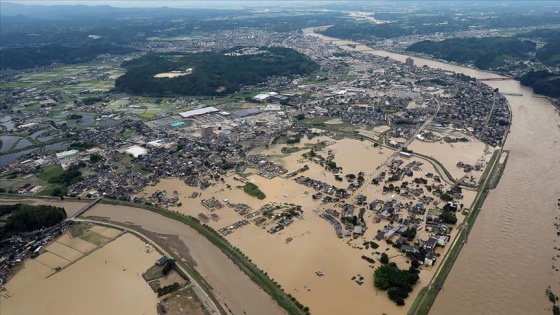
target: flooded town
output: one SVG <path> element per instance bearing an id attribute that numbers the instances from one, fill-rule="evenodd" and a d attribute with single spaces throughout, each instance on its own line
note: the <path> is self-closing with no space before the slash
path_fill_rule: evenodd
<path id="1" fill-rule="evenodd" d="M 196 29 L 186 38 L 158 36 L 132 46 L 136 50 L 125 54 L 102 54 L 90 61 L 73 64 L 56 63 L 22 70 L 1 70 L 0 203 L 0 309 L 10 314 L 344 314 L 420 314 L 550 314 L 557 302 L 548 302 L 560 289 L 557 259 L 559 192 L 560 124 L 557 99 L 540 97 L 510 77 L 443 62 L 425 59 L 421 54 L 402 54 L 405 42 L 427 38 L 407 35 L 399 42 L 384 41 L 372 48 L 369 42 L 324 36 L 324 24 L 287 31 L 248 26 L 214 30 Z M 146 56 L 219 52 L 219 58 L 272 58 L 279 46 L 306 57 L 317 69 L 304 74 L 267 76 L 263 82 L 240 85 L 237 91 L 222 94 L 227 84 L 214 86 L 216 95 L 152 95 L 119 90 L 117 81 L 131 69 L 130 62 Z M 202 71 L 202 66 L 173 70 L 163 69 L 149 80 L 186 80 Z M 41 216 L 52 224 L 18 224 L 23 212 L 32 218 Z M 360 20 L 370 15 L 353 12 L 350 17 Z M 397 273 L 408 280 L 397 284 Z M 501 307 L 515 304 L 509 312 Z M 534 262 L 535 270 L 525 270 Z"/>

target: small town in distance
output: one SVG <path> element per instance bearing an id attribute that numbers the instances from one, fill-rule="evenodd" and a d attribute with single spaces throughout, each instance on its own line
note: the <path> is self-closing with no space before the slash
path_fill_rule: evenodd
<path id="1" fill-rule="evenodd" d="M 222 5 L 218 8 L 99 6 L 97 2 L 80 6 L 3 2 L 0 59 L 0 310 L 9 314 L 341 314 L 523 314 L 560 314 L 559 256 L 560 214 L 560 168 L 555 167 L 560 159 L 560 33 L 557 3 L 512 1 L 501 6 L 487 4 L 474 8 L 460 2 L 418 4 L 406 1 L 373 4 L 350 0 L 347 5 L 326 3 Z"/>

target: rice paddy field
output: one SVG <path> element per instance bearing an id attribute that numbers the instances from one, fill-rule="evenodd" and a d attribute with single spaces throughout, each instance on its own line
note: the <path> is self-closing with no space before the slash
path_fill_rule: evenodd
<path id="1" fill-rule="evenodd" d="M 68 94 L 78 94 L 84 90 L 108 90 L 114 87 L 114 80 L 111 79 L 117 77 L 124 73 L 124 69 L 122 69 L 115 63 L 103 63 L 95 64 L 90 64 L 66 66 L 35 72 L 23 73 L 13 82 L 6 83 L 4 87 L 13 87 L 30 89 L 42 87 L 46 84 L 50 84 L 57 81 L 67 79 L 75 82 L 71 84 L 66 84 L 60 87 L 55 86 L 51 87 L 65 92 Z"/>

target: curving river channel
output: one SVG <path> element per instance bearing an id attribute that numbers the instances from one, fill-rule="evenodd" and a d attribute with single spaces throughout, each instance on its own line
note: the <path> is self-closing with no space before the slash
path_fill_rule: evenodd
<path id="1" fill-rule="evenodd" d="M 553 224 L 558 221 L 560 213 L 557 203 L 560 196 L 560 118 L 557 110 L 547 99 L 535 97 L 531 89 L 521 86 L 517 80 L 486 81 L 487 84 L 505 94 L 518 93 L 524 96 L 507 96 L 512 112 L 512 124 L 505 146 L 510 153 L 506 169 L 497 188 L 490 193 L 484 204 L 470 235 L 468 244 L 464 247 L 430 313 L 436 315 L 516 314 L 523 315 L 551 314 L 551 304 L 545 294 L 546 287 L 550 285 L 557 295 L 560 291 L 560 257 L 560 242 Z M 315 34 L 311 28 L 303 31 L 308 36 L 315 36 L 351 51 L 359 51 L 392 58 L 403 63 L 407 56 L 373 49 L 361 44 Z M 491 73 L 420 58 L 414 58 L 415 65 L 432 67 L 464 74 L 480 79 L 500 77 Z M 355 48 L 349 47 L 351 43 Z"/>

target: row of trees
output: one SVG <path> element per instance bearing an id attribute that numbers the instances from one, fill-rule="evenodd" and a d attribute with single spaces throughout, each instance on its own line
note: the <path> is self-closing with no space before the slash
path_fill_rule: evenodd
<path id="1" fill-rule="evenodd" d="M 175 282 L 171 285 L 169 285 L 162 287 L 157 288 L 158 297 L 171 293 L 179 289 L 180 288 L 180 284 L 177 282 Z"/>

